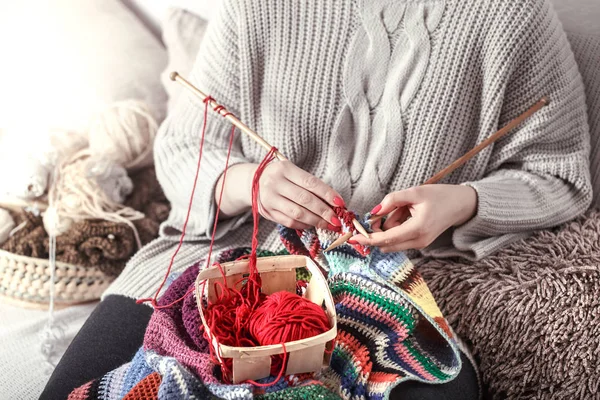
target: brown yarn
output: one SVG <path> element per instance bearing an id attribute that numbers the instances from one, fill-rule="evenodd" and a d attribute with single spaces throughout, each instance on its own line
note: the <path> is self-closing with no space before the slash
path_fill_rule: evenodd
<path id="1" fill-rule="evenodd" d="M 83 220 L 72 225 L 69 231 L 57 237 L 57 260 L 71 264 L 86 267 L 96 267 L 109 276 L 117 276 L 131 257 L 138 251 L 134 234 L 131 228 L 125 224 L 99 220 Z M 153 167 L 147 167 L 131 176 L 134 186 L 134 191 L 124 204 L 145 213 L 145 218 L 134 221 L 143 245 L 157 237 L 160 223 L 167 218 L 170 208 L 157 180 Z M 49 240 L 41 217 L 25 211 L 12 214 L 17 225 L 27 223 L 2 245 L 2 249 L 18 255 L 39 258 L 48 258 Z"/>
<path id="2" fill-rule="evenodd" d="M 134 190 L 127 198 L 123 204 L 127 206 L 139 211 L 146 213 L 146 207 L 152 207 L 153 205 L 162 204 L 167 207 L 167 213 L 168 215 L 169 203 L 160 186 L 157 180 L 154 167 L 148 167 L 129 175 L 134 185 Z M 166 213 L 163 218 L 166 218 Z"/>
<path id="3" fill-rule="evenodd" d="M 37 258 L 45 258 L 48 254 L 44 247 L 44 243 L 43 238 L 47 236 L 44 229 L 41 216 L 37 216 L 31 213 L 25 212 L 11 214 L 17 226 L 14 235 L 10 236 L 8 240 L 2 245 L 2 249 L 15 254 Z"/>
<path id="4" fill-rule="evenodd" d="M 589 211 L 586 215 L 557 229 L 539 232 L 532 237 L 518 242 L 476 263 L 470 263 L 460 260 L 430 260 L 418 267 L 448 320 L 462 338 L 470 342 L 475 355 L 479 360 L 484 382 L 491 398 L 548 399 L 600 399 L 600 264 L 600 211 Z"/>
<path id="5" fill-rule="evenodd" d="M 131 229 L 125 225 L 106 221 L 86 220 L 72 225 L 71 229 L 63 235 L 57 237 L 57 260 L 76 265 L 89 266 L 95 266 L 109 276 L 115 276 L 120 273 L 126 261 L 134 254 L 137 249 L 135 238 Z M 48 241 L 45 237 L 44 242 L 47 247 Z"/>

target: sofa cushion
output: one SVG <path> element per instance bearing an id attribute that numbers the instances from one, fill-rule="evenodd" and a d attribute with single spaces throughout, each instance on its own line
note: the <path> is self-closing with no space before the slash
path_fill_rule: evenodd
<path id="1" fill-rule="evenodd" d="M 189 11 L 179 8 L 168 8 L 162 24 L 163 28 L 163 40 L 168 52 L 168 63 L 166 68 L 161 75 L 161 79 L 168 96 L 168 110 L 172 109 L 182 88 L 179 84 L 175 83 L 170 80 L 169 76 L 172 71 L 176 71 L 186 78 L 192 69 L 194 63 L 208 23 L 205 19 Z"/>
<path id="2" fill-rule="evenodd" d="M 159 38 L 164 22 L 165 15 L 169 12 L 168 8 L 178 8 L 183 9 L 206 20 L 210 20 L 215 14 L 221 0 L 163 0 L 159 1 L 137 0 L 123 0 L 124 3 L 134 11 L 139 18 L 144 21 L 153 32 L 158 33 Z"/>
<path id="3" fill-rule="evenodd" d="M 489 389 L 489 399 L 593 399 L 600 392 L 600 304 L 598 298 L 600 291 L 600 211 L 589 211 L 586 215 L 555 230 L 542 231 L 527 239 L 522 240 L 480 261 L 473 263 L 460 260 L 430 260 L 420 265 L 419 270 L 428 284 L 448 321 L 460 337 L 471 344 L 473 352 L 479 362 L 484 384 Z"/>

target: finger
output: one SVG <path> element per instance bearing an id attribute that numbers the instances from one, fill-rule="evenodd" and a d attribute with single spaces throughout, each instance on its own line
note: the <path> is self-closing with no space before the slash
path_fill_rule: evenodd
<path id="1" fill-rule="evenodd" d="M 341 226 L 341 223 L 330 206 L 311 192 L 300 187 L 289 181 L 284 181 L 279 184 L 279 191 L 280 195 L 295 203 L 314 214 L 322 218 L 326 225 L 331 224 L 335 226 Z"/>
<path id="2" fill-rule="evenodd" d="M 292 219 L 296 221 L 312 227 L 312 226 L 325 229 L 329 228 L 330 224 L 320 217 L 308 210 L 297 204 L 282 196 L 278 196 L 272 203 L 272 208 Z"/>
<path id="3" fill-rule="evenodd" d="M 409 250 L 413 249 L 420 250 L 426 247 L 430 244 L 428 241 L 421 238 L 410 240 L 400 243 L 390 246 L 383 247 L 379 247 L 379 250 L 383 253 L 391 253 Z"/>
<path id="4" fill-rule="evenodd" d="M 331 206 L 336 206 L 343 205 L 343 200 L 341 200 L 341 195 L 321 180 L 313 175 L 291 164 L 290 168 L 286 168 L 284 171 L 284 175 L 288 180 L 301 187 L 311 192 L 327 203 Z"/>
<path id="5" fill-rule="evenodd" d="M 388 230 L 395 227 L 400 225 L 405 222 L 410 215 L 410 210 L 406 207 L 400 207 L 390 214 L 383 225 L 383 230 Z"/>
<path id="6" fill-rule="evenodd" d="M 376 220 L 378 221 L 374 221 L 371 225 L 371 230 L 374 232 L 378 232 L 382 231 L 381 220 Z"/>
<path id="7" fill-rule="evenodd" d="M 422 229 L 417 219 L 413 218 L 403 224 L 386 231 L 372 233 L 370 238 L 367 238 L 361 235 L 356 235 L 350 239 L 364 245 L 382 247 L 388 247 L 400 243 L 415 239 L 422 234 Z"/>
<path id="8" fill-rule="evenodd" d="M 262 202 L 259 194 L 257 201 L 258 208 L 259 214 L 263 216 L 265 218 L 274 221 L 274 219 L 270 212 L 269 212 L 268 208 L 265 207 Z"/>
<path id="9" fill-rule="evenodd" d="M 379 250 L 384 253 L 389 253 L 394 252 L 405 251 L 411 249 L 421 250 L 429 246 L 439 235 L 437 234 L 428 233 L 418 236 L 417 238 L 394 244 L 390 246 L 385 246 L 379 247 Z"/>
<path id="10" fill-rule="evenodd" d="M 296 229 L 302 229 L 302 230 L 311 228 L 311 226 L 307 224 L 297 221 L 281 212 L 276 210 L 272 210 L 269 212 L 272 217 L 273 221 L 289 228 Z"/>
<path id="11" fill-rule="evenodd" d="M 375 215 L 383 215 L 387 214 L 391 212 L 395 209 L 399 207 L 410 205 L 419 202 L 421 189 L 419 187 L 412 188 L 390 193 L 386 195 L 380 204 L 376 206 L 373 210 Z"/>

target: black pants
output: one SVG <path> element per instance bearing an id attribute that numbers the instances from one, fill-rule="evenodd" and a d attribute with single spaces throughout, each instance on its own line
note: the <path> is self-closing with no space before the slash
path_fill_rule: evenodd
<path id="1" fill-rule="evenodd" d="M 56 368 L 39 399 L 65 399 L 73 389 L 101 376 L 125 363 L 129 362 L 142 344 L 146 327 L 153 310 L 145 305 L 137 305 L 133 299 L 121 296 L 109 296 L 98 305 L 75 338 Z M 462 354 L 463 367 L 459 375 L 451 382 L 439 385 L 433 385 L 416 382 L 401 383 L 391 394 L 391 400 L 466 400 L 477 399 L 479 390 L 476 373 L 469 360 Z"/>

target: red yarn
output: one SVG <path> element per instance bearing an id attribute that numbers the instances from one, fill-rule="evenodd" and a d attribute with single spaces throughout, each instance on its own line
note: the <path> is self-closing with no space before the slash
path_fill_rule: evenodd
<path id="1" fill-rule="evenodd" d="M 258 306 L 265 296 L 261 292 L 261 280 L 256 265 L 258 241 L 258 230 L 259 226 L 258 205 L 256 200 L 258 193 L 258 182 L 263 171 L 266 167 L 275 157 L 276 148 L 272 148 L 259 165 L 255 173 L 252 184 L 252 211 L 254 219 L 254 226 L 252 236 L 252 249 L 249 258 L 249 274 L 240 290 L 227 286 L 224 272 L 220 268 L 224 283 L 219 284 L 221 292 L 217 300 L 206 307 L 204 313 L 212 334 L 220 343 L 232 346 L 251 346 L 255 345 L 251 340 L 247 332 L 248 317 Z"/>
<path id="2" fill-rule="evenodd" d="M 325 332 L 330 328 L 328 318 L 321 307 L 294 293 L 280 292 L 267 296 L 261 293 L 261 280 L 256 266 L 257 256 L 259 219 L 258 210 L 258 193 L 260 176 L 266 167 L 275 157 L 276 148 L 272 148 L 257 169 L 252 182 L 252 210 L 254 221 L 254 227 L 252 235 L 252 250 L 249 256 L 249 274 L 240 290 L 220 282 L 215 285 L 215 290 L 219 295 L 216 301 L 207 305 L 204 314 L 209 326 L 211 336 L 209 340 L 215 337 L 220 344 L 242 347 L 279 344 L 311 337 Z M 279 370 L 276 379 L 266 385 L 251 381 L 250 383 L 261 386 L 270 386 L 279 380 L 285 371 L 287 355 L 285 349 L 282 357 L 274 357 L 272 374 Z M 225 360 L 221 364 L 224 380 L 228 379 L 231 372 L 231 360 Z"/>
<path id="3" fill-rule="evenodd" d="M 271 345 L 313 337 L 329 330 L 330 326 L 329 320 L 322 307 L 296 294 L 284 291 L 270 294 L 250 316 L 249 329 L 250 334 L 259 345 Z"/>
<path id="4" fill-rule="evenodd" d="M 214 99 L 209 95 L 204 101 L 205 106 L 204 110 L 202 131 L 201 132 L 200 145 L 196 170 L 186 216 L 180 237 L 179 243 L 174 253 L 171 258 L 170 262 L 164 277 L 155 294 L 152 298 L 139 299 L 135 302 L 138 304 L 146 302 L 150 302 L 155 309 L 168 308 L 181 301 L 189 294 L 194 291 L 191 289 L 180 298 L 169 304 L 161 306 L 157 305 L 157 299 L 169 276 L 175 259 L 183 244 L 191 212 L 198 179 L 200 171 L 203 149 L 205 138 L 209 102 Z M 235 127 L 232 128 L 225 170 L 226 173 L 232 146 Z M 214 240 L 214 229 L 213 234 L 209 253 L 212 248 Z M 217 210 L 217 218 L 220 208 L 220 198 Z M 223 185 L 222 184 L 221 195 L 222 195 Z"/>
<path id="5" fill-rule="evenodd" d="M 227 294 L 220 297 L 205 310 L 205 316 L 209 324 L 212 336 L 217 338 L 218 342 L 225 345 L 247 347 L 282 344 L 289 342 L 309 338 L 324 333 L 330 329 L 328 317 L 320 306 L 296 294 L 284 291 L 274 293 L 268 296 L 261 295 L 261 300 L 257 308 L 248 315 L 250 308 L 248 303 L 239 292 L 230 288 L 225 288 Z M 263 384 L 251 380 L 247 382 L 259 386 L 270 386 L 279 380 L 284 373 L 287 361 L 287 353 L 284 346 L 283 356 L 273 356 L 271 374 L 278 376 L 269 383 Z M 230 359 L 225 359 L 221 364 L 224 380 L 228 381 L 232 368 L 232 363 Z M 243 324 L 237 324 L 241 319 L 245 320 Z"/>
<path id="6" fill-rule="evenodd" d="M 257 258 L 259 218 L 258 206 L 259 180 L 262 173 L 268 164 L 275 159 L 277 149 L 273 146 L 258 167 L 252 180 L 252 211 L 254 222 L 252 237 L 252 249 L 249 258 L 249 275 L 232 287 L 228 287 L 224 272 L 219 263 L 215 264 L 219 269 L 223 278 L 223 283 L 215 283 L 215 291 L 219 294 L 217 300 L 207 305 L 204 314 L 210 330 L 209 346 L 213 360 L 217 362 L 211 340 L 215 337 L 220 344 L 241 347 L 253 347 L 259 345 L 281 344 L 283 348 L 283 357 L 278 357 L 273 366 L 280 371 L 271 383 L 262 384 L 252 381 L 247 381 L 258 386 L 270 386 L 275 383 L 283 376 L 287 361 L 286 342 L 308 338 L 327 331 L 329 327 L 329 320 L 321 307 L 294 293 L 278 292 L 268 296 L 261 293 L 261 279 L 256 266 Z M 209 96 L 205 100 L 204 118 L 200 141 L 200 146 L 195 177 L 186 216 L 178 246 L 171 259 L 164 278 L 153 298 L 139 299 L 137 303 L 150 301 L 156 309 L 168 308 L 181 301 L 195 289 L 192 288 L 180 298 L 169 304 L 158 306 L 157 297 L 164 286 L 171 271 L 175 258 L 182 247 L 191 212 L 201 164 L 206 128 L 208 107 L 213 98 Z M 212 235 L 207 257 L 207 268 L 210 263 L 221 204 L 235 130 L 235 125 L 231 131 L 227 156 L 216 212 Z M 224 381 L 228 380 L 231 373 L 232 361 L 228 359 L 221 363 Z M 231 114 L 222 106 L 218 105 L 213 109 L 224 117 Z M 236 286 L 241 283 L 242 287 L 238 290 Z"/>
<path id="7" fill-rule="evenodd" d="M 269 295 L 251 315 L 249 322 L 249 332 L 253 340 L 261 346 L 268 345 L 283 344 L 287 342 L 305 339 L 324 333 L 330 329 L 328 317 L 320 306 L 296 294 L 284 291 L 280 291 Z M 277 381 L 287 366 L 287 355 L 284 348 L 284 355 L 272 356 L 271 374 L 275 375 L 279 373 L 279 377 L 272 382 Z"/>
<path id="8" fill-rule="evenodd" d="M 253 178 L 252 187 L 252 210 L 254 221 L 254 226 L 252 236 L 252 249 L 249 257 L 249 276 L 245 279 L 240 291 L 234 287 L 228 287 L 224 272 L 218 264 L 224 283 L 215 284 L 215 290 L 219 295 L 216 301 L 208 304 L 204 311 L 205 318 L 210 330 L 209 343 L 215 337 L 220 344 L 241 347 L 252 347 L 258 345 L 252 339 L 248 332 L 248 323 L 250 315 L 259 305 L 265 297 L 261 292 L 261 280 L 256 265 L 258 242 L 259 217 L 257 200 L 260 176 L 268 164 L 275 159 L 276 148 L 273 147 L 259 165 Z M 231 360 L 221 363 L 223 377 L 226 381 L 231 373 Z M 210 349 L 214 361 L 218 361 L 213 352 L 212 345 Z M 218 286 L 220 291 L 216 290 Z"/>

